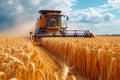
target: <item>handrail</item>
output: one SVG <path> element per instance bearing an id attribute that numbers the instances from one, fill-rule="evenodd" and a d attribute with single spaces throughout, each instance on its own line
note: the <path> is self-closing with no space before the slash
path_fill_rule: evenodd
<path id="1" fill-rule="evenodd" d="M 62 30 L 64 34 L 65 33 L 78 33 L 76 34 L 81 33 L 90 33 L 89 30 Z"/>

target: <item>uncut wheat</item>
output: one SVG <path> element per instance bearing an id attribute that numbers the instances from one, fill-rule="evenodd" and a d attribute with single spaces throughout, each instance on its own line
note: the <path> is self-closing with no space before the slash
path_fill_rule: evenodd
<path id="1" fill-rule="evenodd" d="M 69 64 L 69 67 L 73 66 L 72 70 L 75 71 L 76 74 L 81 75 L 89 79 L 90 80 L 119 80 L 120 76 L 120 37 L 97 37 L 95 38 L 43 38 L 41 43 L 44 48 L 45 48 L 53 54 L 58 58 L 60 59 L 67 64 Z"/>

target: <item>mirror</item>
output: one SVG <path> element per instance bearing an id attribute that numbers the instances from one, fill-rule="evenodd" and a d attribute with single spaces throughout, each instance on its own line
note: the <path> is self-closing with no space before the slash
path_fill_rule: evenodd
<path id="1" fill-rule="evenodd" d="M 67 15 L 67 20 L 69 20 L 69 17 Z"/>
<path id="2" fill-rule="evenodd" d="M 40 16 L 40 19 L 42 19 L 42 16 Z"/>

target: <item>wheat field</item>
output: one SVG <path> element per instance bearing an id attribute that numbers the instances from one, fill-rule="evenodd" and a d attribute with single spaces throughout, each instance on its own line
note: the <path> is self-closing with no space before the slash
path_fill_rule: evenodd
<path id="1" fill-rule="evenodd" d="M 0 36 L 0 80 L 59 80 L 63 80 L 67 79 L 65 75 L 65 79 L 64 78 L 62 79 L 63 73 L 64 73 L 64 69 L 66 69 L 66 67 L 63 67 L 59 65 L 49 57 L 43 49 L 39 47 L 34 46 L 27 38 L 21 37 L 13 37 L 9 36 L 9 37 Z"/>
<path id="2" fill-rule="evenodd" d="M 53 54 L 58 58 L 67 64 L 71 69 L 70 71 L 75 73 L 76 75 L 80 75 L 87 78 L 87 80 L 119 80 L 120 78 L 120 37 L 98 37 L 94 38 L 45 38 L 41 40 L 42 42 L 41 41 L 42 46 L 52 53 Z"/>
<path id="3" fill-rule="evenodd" d="M 119 80 L 120 76 L 120 37 L 106 37 L 86 38 L 43 38 L 39 41 L 40 45 L 34 45 L 25 37 L 18 37 L 10 36 L 4 37 L 6 36 L 0 36 L 0 80 Z"/>

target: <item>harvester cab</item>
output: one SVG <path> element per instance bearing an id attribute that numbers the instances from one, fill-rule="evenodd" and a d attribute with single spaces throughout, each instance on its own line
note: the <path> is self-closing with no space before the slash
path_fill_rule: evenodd
<path id="1" fill-rule="evenodd" d="M 66 21 L 69 20 L 69 19 L 67 15 L 63 15 L 62 16 L 61 11 L 57 10 L 40 10 L 39 12 L 40 16 L 37 20 L 35 32 L 34 33 L 30 32 L 30 39 L 35 40 L 45 37 L 91 37 L 95 36 L 93 34 L 88 31 L 90 30 L 69 30 L 65 29 L 67 28 L 67 25 L 63 27 L 62 17 L 66 17 Z"/>

